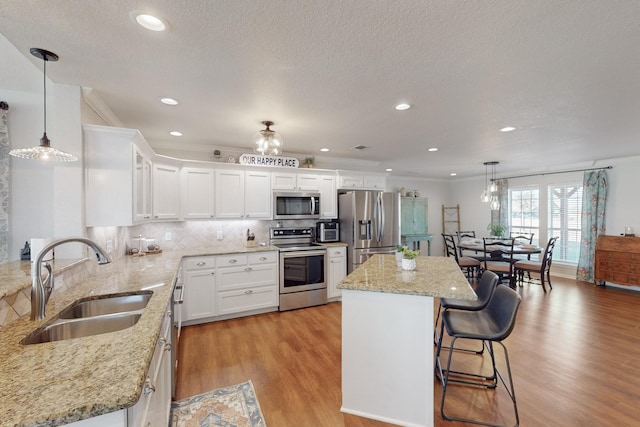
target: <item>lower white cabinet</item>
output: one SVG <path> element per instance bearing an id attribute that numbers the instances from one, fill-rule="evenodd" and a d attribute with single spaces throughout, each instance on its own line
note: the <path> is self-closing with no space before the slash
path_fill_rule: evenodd
<path id="1" fill-rule="evenodd" d="M 328 275 L 329 279 L 327 288 L 327 295 L 329 299 L 341 297 L 341 290 L 337 288 L 337 284 L 346 277 L 347 273 L 346 255 L 347 247 L 329 247 L 327 250 L 327 257 L 329 261 Z"/>
<path id="2" fill-rule="evenodd" d="M 258 252 L 260 253 L 241 254 L 217 257 L 216 296 L 216 304 L 217 314 L 220 316 L 263 309 L 278 306 L 279 302 L 278 283 L 278 252 Z"/>
<path id="3" fill-rule="evenodd" d="M 215 256 L 208 256 L 206 257 L 197 257 L 187 258 L 183 261 L 184 283 L 184 291 L 182 313 L 182 321 L 187 322 L 212 317 L 216 315 L 215 306 Z"/>

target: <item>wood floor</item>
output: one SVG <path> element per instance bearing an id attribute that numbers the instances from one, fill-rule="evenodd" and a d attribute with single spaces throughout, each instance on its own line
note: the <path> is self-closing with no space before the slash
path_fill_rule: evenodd
<path id="1" fill-rule="evenodd" d="M 611 288 L 598 287 L 569 280 L 552 278 L 554 289 L 544 294 L 540 286 L 526 284 L 519 290 L 522 300 L 515 329 L 505 342 L 511 361 L 521 426 L 591 426 L 640 426 L 640 294 Z M 341 303 L 331 303 L 325 306 L 279 313 L 273 313 L 183 328 L 180 344 L 176 399 L 180 399 L 214 389 L 252 380 L 268 427 L 380 427 L 388 424 L 341 413 Z M 447 397 L 447 414 L 459 416 L 476 416 L 492 422 L 514 425 L 511 403 L 503 390 L 485 390 L 457 385 L 451 387 Z M 488 358 L 456 352 L 454 356 L 459 368 L 464 369 L 486 363 Z M 434 416 L 436 426 L 460 426 L 469 424 L 443 421 L 440 414 L 441 385 L 435 381 Z"/>

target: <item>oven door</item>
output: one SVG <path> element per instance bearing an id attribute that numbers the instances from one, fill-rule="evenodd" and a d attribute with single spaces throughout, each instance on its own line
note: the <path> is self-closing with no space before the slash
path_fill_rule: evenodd
<path id="1" fill-rule="evenodd" d="M 313 290 L 326 288 L 326 249 L 320 250 L 307 250 L 284 252 L 280 252 L 280 294 Z"/>

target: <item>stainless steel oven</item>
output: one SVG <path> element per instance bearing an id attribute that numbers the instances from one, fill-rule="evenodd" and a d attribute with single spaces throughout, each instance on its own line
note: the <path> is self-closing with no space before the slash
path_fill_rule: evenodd
<path id="1" fill-rule="evenodd" d="M 271 244 L 279 248 L 280 252 L 280 281 L 279 285 L 280 297 L 279 309 L 282 311 L 318 305 L 327 304 L 327 270 L 326 247 L 312 242 L 313 228 L 276 228 L 270 230 Z"/>

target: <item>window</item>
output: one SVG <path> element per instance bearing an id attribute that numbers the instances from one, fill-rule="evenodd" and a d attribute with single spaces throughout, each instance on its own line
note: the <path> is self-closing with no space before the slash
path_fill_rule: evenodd
<path id="1" fill-rule="evenodd" d="M 510 189 L 510 228 L 511 232 L 524 233 L 534 233 L 533 243 L 537 243 L 539 238 L 539 191 L 538 187 L 526 187 L 522 188 Z"/>
<path id="2" fill-rule="evenodd" d="M 580 250 L 582 198 L 583 189 L 581 183 L 569 183 L 571 184 L 549 185 L 549 227 L 548 232 L 549 237 L 559 237 L 554 252 L 554 260 L 577 264 Z"/>

